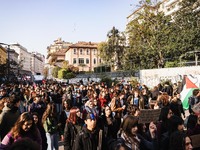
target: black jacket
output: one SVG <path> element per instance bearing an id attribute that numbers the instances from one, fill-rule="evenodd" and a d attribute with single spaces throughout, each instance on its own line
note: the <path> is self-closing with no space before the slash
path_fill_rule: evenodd
<path id="1" fill-rule="evenodd" d="M 89 131 L 87 128 L 83 128 L 83 130 L 79 133 L 77 134 L 75 142 L 75 150 L 97 150 L 98 142 L 98 130 L 93 131 Z"/>
<path id="2" fill-rule="evenodd" d="M 70 122 L 66 123 L 64 131 L 64 150 L 72 150 L 74 143 L 77 132 L 77 130 L 75 126 Z"/>

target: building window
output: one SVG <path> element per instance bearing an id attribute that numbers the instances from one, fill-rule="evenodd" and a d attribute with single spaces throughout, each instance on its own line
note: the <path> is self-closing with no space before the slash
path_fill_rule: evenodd
<path id="1" fill-rule="evenodd" d="M 96 55 L 96 49 L 94 49 L 94 55 Z"/>
<path id="2" fill-rule="evenodd" d="M 99 63 L 101 63 L 101 59 L 99 59 Z"/>
<path id="3" fill-rule="evenodd" d="M 96 64 L 96 59 L 94 57 L 94 64 Z"/>
<path id="4" fill-rule="evenodd" d="M 79 64 L 84 64 L 84 58 L 79 58 Z"/>
<path id="5" fill-rule="evenodd" d="M 74 54 L 76 54 L 76 49 L 74 49 Z"/>
<path id="6" fill-rule="evenodd" d="M 80 49 L 80 55 L 83 55 L 83 51 L 84 50 Z"/>
<path id="7" fill-rule="evenodd" d="M 89 49 L 87 49 L 87 55 L 89 55 Z"/>
<path id="8" fill-rule="evenodd" d="M 87 57 L 86 61 L 86 64 L 89 64 L 89 59 Z"/>
<path id="9" fill-rule="evenodd" d="M 73 58 L 73 64 L 76 64 L 76 58 Z"/>

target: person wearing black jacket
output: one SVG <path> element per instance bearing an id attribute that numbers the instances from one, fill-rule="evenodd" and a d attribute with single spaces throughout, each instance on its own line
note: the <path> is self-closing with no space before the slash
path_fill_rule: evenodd
<path id="1" fill-rule="evenodd" d="M 75 142 L 75 146 L 74 150 L 97 150 L 97 148 L 101 150 L 102 149 L 103 149 L 101 136 L 102 134 L 102 132 L 98 132 L 100 131 L 96 128 L 96 119 L 94 114 L 90 113 L 88 113 L 85 118 L 84 120 L 86 125 L 76 137 Z"/>
<path id="2" fill-rule="evenodd" d="M 40 133 L 42 140 L 42 150 L 47 150 L 47 145 L 48 147 L 47 140 L 47 139 L 45 131 L 40 119 L 39 118 L 39 114 L 37 112 L 33 112 L 32 114 L 34 122 L 38 129 Z"/>
<path id="3" fill-rule="evenodd" d="M 111 108 L 109 106 L 105 106 L 103 110 L 103 116 L 102 114 L 99 118 L 99 126 L 101 130 L 102 128 L 105 138 L 105 139 L 109 139 L 113 138 L 116 139 L 117 137 L 117 132 L 118 132 L 117 128 L 116 124 L 117 126 L 115 118 L 112 115 Z M 105 142 L 107 142 L 106 140 Z"/>
<path id="4" fill-rule="evenodd" d="M 80 112 L 79 108 L 75 107 L 72 107 L 70 110 L 70 114 L 68 119 L 67 119 L 64 131 L 64 150 L 71 150 L 75 148 L 74 143 L 77 133 L 79 133 L 82 128 L 83 124 L 83 120 L 80 117 Z"/>
<path id="5" fill-rule="evenodd" d="M 185 113 L 183 108 L 182 103 L 180 99 L 177 97 L 180 97 L 180 95 L 178 95 L 174 96 L 175 97 L 171 100 L 170 107 L 171 111 L 172 109 L 173 114 L 177 116 L 182 117 L 181 115 L 182 113 L 185 118 Z"/>
<path id="6" fill-rule="evenodd" d="M 62 141 L 64 137 L 62 136 L 65 134 L 63 134 L 65 127 L 67 118 L 68 119 L 69 118 L 71 106 L 71 100 L 67 99 L 63 101 L 63 109 L 59 117 L 59 122 L 61 125 L 61 133 L 62 131 L 61 135 L 61 139 Z"/>
<path id="7" fill-rule="evenodd" d="M 2 110 L 1 114 L 0 115 L 0 138 L 3 139 L 10 130 L 12 128 L 19 117 L 20 116 L 19 107 L 20 101 L 19 97 L 18 97 L 14 94 L 12 94 L 8 99 L 6 103 L 6 104 Z"/>

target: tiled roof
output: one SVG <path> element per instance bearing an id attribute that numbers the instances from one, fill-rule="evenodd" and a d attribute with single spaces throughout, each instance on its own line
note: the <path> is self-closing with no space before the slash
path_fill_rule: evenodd
<path id="1" fill-rule="evenodd" d="M 71 45 L 70 47 L 69 45 L 69 49 L 72 48 L 97 48 L 98 43 L 88 42 L 84 42 L 82 41 Z"/>

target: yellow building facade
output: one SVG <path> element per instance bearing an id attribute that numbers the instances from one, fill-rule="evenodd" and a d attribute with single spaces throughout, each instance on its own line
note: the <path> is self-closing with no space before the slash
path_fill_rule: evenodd
<path id="1" fill-rule="evenodd" d="M 5 48 L 0 45 L 0 64 L 5 64 L 7 59 L 7 52 Z"/>

